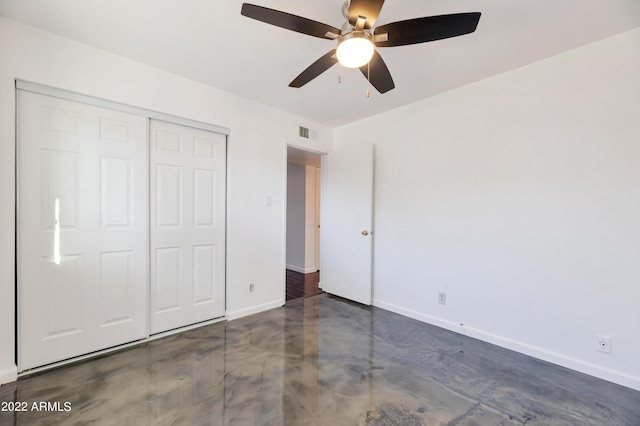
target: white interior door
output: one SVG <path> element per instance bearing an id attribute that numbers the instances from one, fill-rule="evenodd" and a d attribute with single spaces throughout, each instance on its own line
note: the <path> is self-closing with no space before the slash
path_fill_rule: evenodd
<path id="1" fill-rule="evenodd" d="M 151 120 L 150 150 L 151 180 L 150 190 L 151 204 L 151 334 L 223 316 L 225 307 L 225 239 L 226 135 L 156 120 Z"/>
<path id="2" fill-rule="evenodd" d="M 326 155 L 322 167 L 323 173 L 326 177 L 323 182 L 322 219 L 322 255 L 321 282 L 324 291 L 367 305 L 371 304 L 372 283 L 371 279 L 372 273 L 373 161 L 373 146 L 369 144 L 347 144 Z"/>
<path id="3" fill-rule="evenodd" d="M 20 90 L 18 94 L 18 253 L 19 371 L 47 364 L 142 338 L 147 335 L 147 144 L 147 118 Z"/>

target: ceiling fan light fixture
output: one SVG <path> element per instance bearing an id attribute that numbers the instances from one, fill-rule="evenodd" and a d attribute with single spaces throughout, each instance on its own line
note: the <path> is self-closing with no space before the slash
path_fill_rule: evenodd
<path id="1" fill-rule="evenodd" d="M 337 49 L 333 49 L 314 62 L 295 78 L 288 86 L 298 88 L 303 86 L 326 71 L 338 62 L 345 67 L 358 68 L 369 83 L 381 93 L 386 93 L 395 86 L 387 65 L 375 49 L 381 47 L 392 47 L 416 44 L 445 39 L 472 33 L 476 30 L 481 14 L 480 12 L 457 13 L 416 18 L 393 22 L 374 28 L 385 0 L 346 0 L 342 7 L 342 11 L 345 21 L 340 29 L 320 22 L 285 12 L 253 4 L 243 3 L 240 11 L 243 16 L 288 30 L 327 40 L 337 41 Z"/>
<path id="2" fill-rule="evenodd" d="M 336 56 L 341 65 L 348 68 L 358 68 L 368 63 L 372 58 L 374 51 L 374 46 L 371 39 L 372 38 L 370 34 L 364 31 L 353 31 L 342 36 L 337 48 Z"/>

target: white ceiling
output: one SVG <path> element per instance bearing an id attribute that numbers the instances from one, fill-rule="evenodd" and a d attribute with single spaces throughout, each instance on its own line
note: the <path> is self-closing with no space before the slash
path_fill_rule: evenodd
<path id="1" fill-rule="evenodd" d="M 380 25 L 410 18 L 452 13 L 479 11 L 482 15 L 476 32 L 465 36 L 417 45 L 379 49 L 392 74 L 397 88 L 381 96 L 373 88 L 371 98 L 366 98 L 367 83 L 359 71 L 335 66 L 302 88 L 288 88 L 289 82 L 319 57 L 335 47 L 335 42 L 316 38 L 278 28 L 241 16 L 241 0 L 0 0 L 0 14 L 5 16 L 115 53 L 333 127 L 392 109 L 640 26 L 640 0 L 634 0 L 428 0 L 387 0 L 377 21 Z M 256 4 L 302 16 L 337 27 L 342 25 L 341 0 L 251 0 Z M 337 82 L 339 72 L 342 78 L 342 84 Z"/>

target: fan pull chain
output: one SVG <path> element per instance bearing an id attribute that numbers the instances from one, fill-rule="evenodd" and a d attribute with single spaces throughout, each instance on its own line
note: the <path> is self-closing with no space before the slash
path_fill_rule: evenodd
<path id="1" fill-rule="evenodd" d="M 371 93 L 370 90 L 371 85 L 370 80 L 370 60 L 367 64 L 367 69 L 368 67 L 367 73 L 367 77 L 368 85 L 366 94 L 369 99 Z"/>

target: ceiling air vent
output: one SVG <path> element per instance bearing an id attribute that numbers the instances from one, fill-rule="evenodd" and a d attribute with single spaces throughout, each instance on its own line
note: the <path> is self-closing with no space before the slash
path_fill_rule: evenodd
<path id="1" fill-rule="evenodd" d="M 318 131 L 313 129 L 309 129 L 309 128 L 303 126 L 299 126 L 299 135 L 301 138 L 310 139 L 316 141 L 318 140 Z"/>

